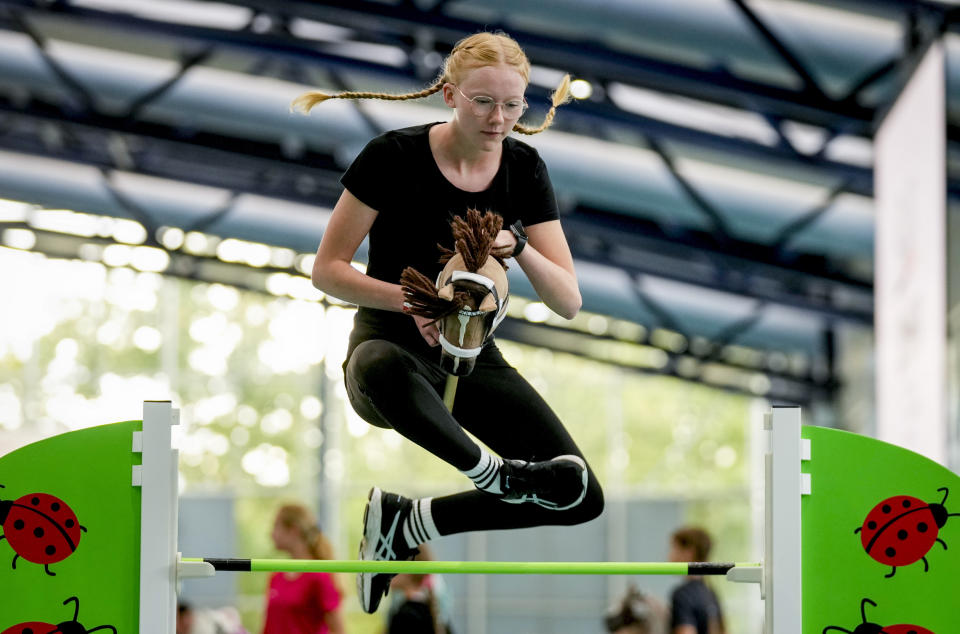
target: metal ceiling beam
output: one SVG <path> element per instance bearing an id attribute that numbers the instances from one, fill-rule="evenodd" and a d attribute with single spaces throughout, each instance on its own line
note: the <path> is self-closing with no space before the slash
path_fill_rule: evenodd
<path id="1" fill-rule="evenodd" d="M 667 352 L 667 364 L 660 368 L 646 368 L 627 364 L 615 358 L 609 358 L 589 353 L 590 344 L 604 338 L 571 332 L 544 324 L 539 324 L 507 319 L 498 328 L 498 336 L 575 355 L 580 357 L 594 359 L 604 363 L 641 373 L 671 376 L 684 380 L 703 381 L 682 368 L 686 360 L 696 363 L 727 365 L 723 360 L 700 359 L 689 354 Z M 753 374 L 768 376 L 770 383 L 769 389 L 761 396 L 778 402 L 805 403 L 830 402 L 840 385 L 836 378 L 817 379 L 811 376 L 795 377 L 784 375 L 772 375 L 762 368 L 736 368 L 746 375 Z M 743 387 L 706 383 L 712 387 L 740 394 L 758 396 L 757 392 Z"/>
<path id="2" fill-rule="evenodd" d="M 829 98 L 807 67 L 794 53 L 747 4 L 744 0 L 730 0 L 751 25 L 758 34 L 767 42 L 803 82 L 803 92 L 818 100 L 829 100 Z"/>
<path id="3" fill-rule="evenodd" d="M 680 371 L 681 364 L 689 368 L 690 362 L 700 365 L 714 364 L 728 368 L 744 377 L 764 374 L 770 382 L 770 389 L 762 395 L 773 399 L 800 402 L 827 398 L 838 386 L 833 379 L 822 380 L 808 370 L 795 372 L 773 369 L 766 361 L 768 355 L 764 352 L 761 364 L 749 365 L 725 358 L 721 351 L 714 348 L 707 353 L 699 353 L 694 350 L 679 352 L 664 349 L 649 341 L 649 335 L 640 341 L 627 341 L 607 335 L 597 335 L 546 324 L 535 324 L 509 316 L 500 324 L 497 337 L 529 345 L 535 345 L 617 366 L 635 372 L 673 376 L 685 380 L 699 381 L 728 391 L 756 396 L 756 390 L 706 381 L 689 370 Z M 303 277 L 302 273 L 294 267 L 263 266 L 254 268 L 242 263 L 225 262 L 216 257 L 165 250 L 171 260 L 163 275 L 194 281 L 228 284 L 243 290 L 276 297 L 267 291 L 267 278 L 274 273 L 285 273 L 294 277 Z M 90 253 L 83 255 L 85 247 L 94 246 L 100 249 L 117 243 L 111 239 L 98 236 L 77 236 L 38 229 L 23 221 L 0 221 L 0 237 L 6 229 L 27 230 L 35 235 L 36 242 L 30 250 L 55 259 L 90 260 Z M 659 369 L 643 367 L 600 354 L 596 343 L 627 345 L 635 344 L 656 348 L 666 356 L 667 364 Z M 344 305 L 333 298 L 325 297 L 318 302 L 326 307 Z"/>
<path id="4" fill-rule="evenodd" d="M 566 114 L 555 123 L 556 129 L 576 132 L 598 126 L 623 125 L 657 137 L 724 151 L 747 158 L 783 162 L 786 169 L 794 162 L 832 174 L 852 192 L 872 197 L 872 170 L 825 159 L 822 152 L 811 155 L 802 154 L 783 144 L 773 147 L 739 138 L 724 136 L 672 124 L 622 110 L 608 101 L 581 101 L 567 107 Z M 145 19 L 134 16 L 57 4 L 37 13 L 70 17 L 150 34 L 182 39 L 185 43 L 212 42 L 311 63 L 348 72 L 365 72 L 422 81 L 417 65 L 412 62 L 403 67 L 344 57 L 321 50 L 316 42 L 299 40 L 287 35 L 205 28 Z M 620 56 L 624 63 L 612 63 L 618 70 L 612 75 L 638 85 L 647 85 L 659 91 L 672 92 L 672 77 L 690 85 L 686 89 L 673 92 L 700 100 L 716 98 L 712 91 L 720 86 L 731 98 L 716 101 L 739 107 L 744 99 L 757 104 L 758 92 L 772 88 L 761 84 L 738 84 L 723 70 L 701 72 L 636 56 Z M 365 0 L 333 0 L 322 4 L 291 2 L 276 3 L 268 0 L 237 0 L 234 4 L 265 12 L 279 12 L 286 16 L 303 14 L 310 19 L 338 18 L 342 24 L 372 31 L 380 16 L 360 15 L 340 7 L 375 5 L 382 8 L 387 6 Z M 871 132 L 877 114 L 875 110 L 854 105 L 851 94 L 831 103 L 847 113 L 830 112 L 830 103 L 797 103 L 798 91 L 783 92 L 773 88 L 777 102 L 788 102 L 802 108 L 810 108 L 815 116 L 807 121 L 836 132 L 856 133 Z M 536 40 L 546 40 L 544 59 L 550 59 L 558 46 L 585 77 L 595 77 L 609 69 L 609 65 L 595 64 L 592 55 L 607 57 L 619 55 L 605 48 L 584 43 L 571 47 L 569 43 L 527 34 L 532 41 L 531 59 L 540 48 Z M 412 47 L 413 36 L 381 34 L 367 39 Z M 548 108 L 549 91 L 531 85 L 530 100 L 534 107 Z M 484 25 L 455 21 L 462 30 L 440 30 L 457 38 Z M 390 10 L 406 17 L 401 23 L 411 30 L 416 23 L 410 8 L 396 7 Z M 30 0 L 0 0 L 0 8 L 34 6 Z M 948 138 L 960 142 L 960 126 L 948 124 Z M 960 181 L 949 183 L 950 196 L 960 196 Z M 897 64 L 890 60 L 876 72 L 892 72 Z M 837 125 L 838 118 L 856 122 L 853 126 Z M 5 22 L 0 12 L 0 27 Z M 588 56 L 586 63 L 580 53 Z M 793 118 L 804 120 L 802 115 Z"/>
<path id="5" fill-rule="evenodd" d="M 163 124 L 145 122 L 124 116 L 87 111 L 74 111 L 37 99 L 15 104 L 0 94 L 0 114 L 9 125 L 0 127 L 0 146 L 14 151 L 59 158 L 102 168 L 117 168 L 154 176 L 312 204 L 320 197 L 328 199 L 340 196 L 339 177 L 342 171 L 330 155 L 305 150 L 289 157 L 278 144 L 185 129 Z M 58 145 L 45 138 L 43 132 L 52 128 L 60 130 L 63 141 Z M 112 150 L 118 137 L 128 149 L 122 160 Z"/>
<path id="6" fill-rule="evenodd" d="M 935 13 L 939 13 L 948 19 L 956 10 L 958 5 L 954 3 L 934 0 L 794 0 L 817 6 L 830 6 L 847 11 L 889 18 L 901 17 L 911 10 L 922 9 Z"/>
<path id="7" fill-rule="evenodd" d="M 202 179 L 222 187 L 231 181 L 233 191 L 249 191 L 271 196 L 283 195 L 302 200 L 306 197 L 297 189 L 295 176 L 307 174 L 330 186 L 320 196 L 339 192 L 339 186 L 334 182 L 340 171 L 329 156 L 308 157 L 311 164 L 324 166 L 316 169 L 303 168 L 304 156 L 288 159 L 277 145 L 201 133 L 185 134 L 186 130 L 140 122 L 134 118 L 105 115 L 89 104 L 85 111 L 58 108 L 52 104 L 35 102 L 25 105 L 8 103 L 0 104 L 11 116 L 28 117 L 34 122 L 43 120 L 50 125 L 66 125 L 74 132 L 109 138 L 117 135 L 148 140 L 149 150 L 133 153 L 133 171 L 198 182 Z M 317 50 L 316 43 L 297 41 L 287 35 L 274 33 L 260 34 L 249 31 L 234 32 L 177 25 L 109 13 L 79 9 L 63 2 L 47 5 L 55 14 L 105 20 L 116 26 L 183 39 L 185 44 L 193 47 L 197 43 L 236 46 L 270 55 L 277 54 L 300 62 L 321 63 L 338 68 L 417 78 L 418 70 L 414 64 L 398 67 L 348 59 Z M 587 102 L 570 107 L 573 131 L 584 123 L 630 125 L 646 132 L 653 130 L 666 137 L 688 143 L 811 166 L 832 170 L 848 169 L 855 176 L 848 179 L 852 191 L 871 191 L 870 170 L 830 163 L 815 157 L 805 158 L 795 152 L 687 129 L 643 118 L 617 109 L 612 103 Z M 768 90 L 769 86 L 747 85 L 722 71 L 700 71 L 633 56 L 612 57 L 609 50 L 586 43 L 586 52 L 607 58 L 607 65 L 595 65 L 582 60 L 583 49 L 562 43 L 571 62 L 577 57 L 584 75 L 590 76 L 588 66 L 627 83 L 635 83 L 638 74 L 629 68 L 637 60 L 648 65 L 639 71 L 657 90 L 670 89 L 661 82 L 672 76 L 678 80 L 676 93 L 704 99 L 704 82 L 715 82 L 707 86 L 708 92 L 718 90 L 735 105 L 742 105 L 743 91 Z M 845 284 L 850 281 L 831 278 L 828 262 L 821 269 L 828 274 L 808 289 L 801 280 L 790 278 L 771 298 L 770 293 L 758 295 L 745 271 L 754 270 L 756 246 L 736 243 L 727 251 L 712 245 L 717 252 L 712 259 L 717 277 L 706 285 L 822 312 L 835 317 L 860 321 L 864 315 L 822 301 L 811 288 Z M 53 149 L 26 135 L 10 133 L 4 141 L 24 147 L 33 144 L 35 150 L 96 164 L 108 164 L 116 158 L 80 142 Z M 193 170 L 190 165 L 224 165 L 209 160 L 210 153 L 185 164 L 169 160 L 181 151 L 187 156 L 198 151 L 206 153 L 225 152 L 230 156 L 230 165 L 241 164 L 251 171 L 237 170 L 201 176 L 206 170 Z M 868 109 L 853 114 L 819 113 L 822 105 L 793 103 L 793 108 L 812 108 L 809 116 L 823 116 L 834 124 L 861 126 Z M 561 43 L 529 34 L 531 44 L 525 46 L 532 57 L 539 56 L 556 61 L 557 51 L 551 48 Z M 665 249 L 689 248 L 690 242 L 671 236 L 663 239 L 659 246 Z M 369 8 L 370 2 L 336 3 L 356 17 L 355 7 Z M 0 7 L 29 7 L 37 3 L 14 0 L 0 0 Z M 799 93 L 782 94 L 768 103 L 785 105 L 796 98 Z M 764 253 L 771 270 L 785 263 L 776 261 L 779 253 Z M 546 100 L 546 91 L 535 89 L 531 100 L 542 105 Z M 288 9 L 292 5 L 308 5 L 302 2 L 282 3 L 260 3 Z M 583 233 L 596 235 L 598 226 L 593 218 Z M 283 171 L 289 176 L 280 182 L 267 177 Z M 399 30 L 394 42 L 403 42 L 406 38 Z M 242 174 L 258 174 L 244 184 Z M 318 194 L 307 197 L 312 204 L 318 202 Z M 575 215 L 582 220 L 587 214 L 578 209 Z M 404 11 L 416 8 L 411 4 L 398 7 Z M 472 24 L 469 31 L 460 33 L 458 37 L 477 30 Z M 575 256 L 585 252 L 575 245 Z M 868 284 L 856 290 L 869 292 Z M 413 42 L 407 38 L 406 43 L 412 50 Z M 681 265 L 672 278 L 683 271 Z M 740 258 L 740 269 L 736 265 L 735 258 Z M 789 273 L 789 267 L 776 275 Z M 9 22 L 16 29 L 16 19 Z M 800 272 L 814 277 L 818 274 Z"/>
<path id="8" fill-rule="evenodd" d="M 775 248 L 732 240 L 720 245 L 710 233 L 691 231 L 665 236 L 651 223 L 601 211 L 579 207 L 562 219 L 572 252 L 578 260 L 616 266 L 634 277 L 645 274 L 703 287 L 721 290 L 762 301 L 813 311 L 839 320 L 868 325 L 873 322 L 873 297 L 872 280 L 856 279 L 842 273 L 823 258 L 799 255 L 791 259 Z"/>
<path id="9" fill-rule="evenodd" d="M 304 0 L 229 0 L 232 4 L 267 13 L 271 12 L 334 24 L 357 31 L 359 41 L 389 42 L 398 45 L 414 39 L 427 28 L 437 41 L 436 50 L 444 55 L 457 40 L 481 30 L 505 29 L 522 44 L 531 61 L 603 83 L 620 82 L 699 100 L 703 100 L 818 126 L 836 133 L 872 137 L 876 127 L 877 109 L 859 104 L 855 96 L 879 78 L 897 70 L 901 63 L 909 66 L 913 51 L 908 46 L 917 38 L 909 31 L 904 35 L 908 47 L 900 58 L 881 62 L 839 99 L 829 97 L 820 90 L 792 90 L 737 77 L 721 65 L 706 70 L 615 50 L 588 39 L 576 40 L 560 39 L 497 23 L 480 23 L 444 15 L 441 2 L 437 7 L 422 7 L 415 2 L 385 3 L 374 0 L 326 0 L 319 2 Z M 960 8 L 942 3 L 904 0 L 884 0 L 907 9 L 925 9 L 925 21 L 938 21 L 940 33 L 949 26 L 960 24 Z M 960 124 L 948 124 L 948 139 L 960 143 Z M 909 11 L 904 10 L 905 27 L 910 28 Z"/>
<path id="10" fill-rule="evenodd" d="M 615 50 L 587 39 L 573 41 L 551 37 L 497 23 L 480 23 L 453 17 L 432 9 L 422 9 L 414 2 L 390 4 L 366 0 L 325 0 L 321 3 L 298 0 L 232 0 L 233 4 L 264 12 L 272 12 L 339 25 L 362 33 L 411 37 L 427 28 L 438 41 L 439 52 L 447 52 L 457 40 L 483 29 L 505 29 L 520 42 L 532 61 L 553 68 L 560 68 L 583 77 L 649 87 L 660 91 L 752 110 L 777 113 L 799 121 L 852 134 L 864 134 L 868 129 L 874 110 L 851 101 L 841 102 L 803 90 L 792 90 L 740 78 L 722 68 L 700 69 Z"/>
<path id="11" fill-rule="evenodd" d="M 182 40 L 185 47 L 215 44 L 255 51 L 262 55 L 290 59 L 298 63 L 313 64 L 332 70 L 335 76 L 341 73 L 370 73 L 403 78 L 412 82 L 423 81 L 414 62 L 402 67 L 345 57 L 321 50 L 315 42 L 297 40 L 291 36 L 227 30 L 170 23 L 110 12 L 71 6 L 67 4 L 24 12 L 32 16 L 52 15 L 72 18 L 128 32 L 132 31 Z M 770 146 L 740 138 L 719 135 L 658 120 L 622 110 L 609 101 L 579 101 L 565 107 L 564 116 L 557 119 L 553 128 L 564 131 L 578 132 L 584 129 L 610 128 L 613 137 L 617 126 L 624 126 L 643 135 L 723 151 L 749 159 L 782 163 L 787 170 L 799 165 L 836 176 L 838 182 L 844 182 L 851 193 L 873 196 L 872 171 L 866 168 L 830 160 L 822 156 L 801 154 L 786 146 Z M 7 18 L 0 10 L 0 28 L 21 30 L 22 21 L 10 17 L 10 10 L 22 11 L 34 4 L 28 0 L 0 0 L 0 9 L 6 7 Z M 549 107 L 549 90 L 530 85 L 529 99 L 533 107 L 545 110 Z M 673 73 L 685 72 L 678 67 L 667 65 L 654 70 L 649 82 L 658 87 Z M 633 69 L 634 59 L 630 57 L 621 63 L 618 73 L 622 79 L 632 79 L 639 71 Z M 692 76 L 690 94 L 700 100 L 705 99 L 703 77 Z M 269 2 L 242 2 L 258 10 L 281 10 Z M 585 76 L 595 76 L 581 58 L 579 62 Z M 313 16 L 320 8 L 311 4 L 308 13 Z M 204 48 L 202 53 L 209 54 L 209 48 Z"/>
<path id="12" fill-rule="evenodd" d="M 340 190 L 337 179 L 340 170 L 329 156 L 297 156 L 291 161 L 277 143 L 261 143 L 140 121 L 126 114 L 114 115 L 97 112 L 96 99 L 82 91 L 82 107 L 70 106 L 64 107 L 35 100 L 24 105 L 0 101 L 0 109 L 36 124 L 33 136 L 23 125 L 9 129 L 2 143 L 17 151 L 44 154 L 95 165 L 101 168 L 115 167 L 146 174 L 185 180 L 240 191 L 315 203 L 325 193 L 324 203 L 332 205 Z M 780 248 L 769 248 L 728 238 L 719 240 L 712 234 L 690 240 L 689 236 L 700 236 L 697 232 L 674 228 L 669 236 L 661 233 L 660 243 L 675 242 L 683 247 L 716 254 L 711 260 L 715 273 L 708 277 L 694 280 L 671 271 L 654 271 L 640 267 L 641 271 L 791 305 L 829 312 L 838 310 L 818 296 L 805 297 L 804 284 L 793 280 L 781 285 L 791 292 L 760 293 L 739 280 L 750 278 L 742 273 L 750 268 L 738 255 L 748 254 L 770 267 L 780 268 L 776 278 L 791 280 L 793 271 L 803 259 Z M 41 124 L 59 126 L 73 141 L 51 149 L 41 139 Z M 116 166 L 116 155 L 106 150 L 116 145 L 109 140 L 117 136 L 135 138 L 137 142 L 124 144 L 141 150 L 127 152 L 129 165 Z M 624 247 L 615 232 L 606 236 L 607 257 L 620 266 L 633 266 L 611 255 L 627 253 L 632 247 Z M 597 220 L 603 213 L 580 214 L 572 222 L 592 219 L 578 234 L 594 237 L 598 230 Z M 638 223 L 620 217 L 617 232 L 624 235 L 636 233 Z M 804 273 L 817 276 L 823 281 L 835 274 L 826 265 Z M 575 253 L 596 257 L 588 248 L 574 245 Z M 301 184 L 304 176 L 317 185 L 305 192 Z M 861 320 L 863 315 L 846 313 L 841 309 L 836 315 Z M 68 87 L 76 85 L 67 74 L 59 72 Z M 728 275 L 723 272 L 734 264 L 737 275 Z M 199 148 L 202 154 L 196 161 L 191 161 Z M 861 170 L 860 179 L 870 175 L 868 170 Z M 219 154 L 221 160 L 210 160 L 211 154 Z M 43 41 L 35 35 L 34 39 L 40 47 Z M 220 165 L 221 169 L 209 169 L 209 165 Z M 848 279 L 830 283 L 850 283 Z"/>
<path id="13" fill-rule="evenodd" d="M 332 206 L 340 194 L 339 169 L 331 157 L 318 154 L 287 160 L 275 145 L 208 134 L 199 135 L 175 141 L 177 130 L 124 118 L 90 114 L 70 122 L 51 105 L 32 101 L 18 110 L 0 99 L 0 113 L 5 113 L 7 121 L 17 120 L 0 131 L 0 147 L 22 153 L 66 159 L 104 169 L 119 168 L 131 172 L 316 205 Z M 652 222 L 579 206 L 563 217 L 574 256 L 578 259 L 616 266 L 633 275 L 648 274 L 804 309 L 859 323 L 869 323 L 872 312 L 870 280 L 855 280 L 838 272 L 827 260 L 736 240 L 718 242 L 713 234 L 674 228 L 669 235 Z M 837 304 L 833 293 L 825 293 L 823 287 L 845 289 L 839 296 L 863 298 L 853 307 Z M 128 161 L 118 165 L 116 153 L 111 151 L 121 137 L 129 151 Z M 43 131 L 50 126 L 57 126 L 63 141 L 52 146 Z"/>

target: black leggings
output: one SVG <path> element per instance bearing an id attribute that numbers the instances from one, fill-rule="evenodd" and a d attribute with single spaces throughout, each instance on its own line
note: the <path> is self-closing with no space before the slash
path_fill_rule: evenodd
<path id="1" fill-rule="evenodd" d="M 480 459 L 480 448 L 463 430 L 468 431 L 503 458 L 542 461 L 561 455 L 583 455 L 558 418 L 542 398 L 522 376 L 506 362 L 494 344 L 485 345 L 470 375 L 460 378 L 452 414 L 448 412 L 441 398 L 447 376 L 439 365 L 386 340 L 372 339 L 359 343 L 346 365 L 345 380 L 350 403 L 359 415 L 373 425 L 393 429 L 461 471 L 474 467 Z M 579 505 L 564 511 L 549 510 L 531 503 L 517 505 L 504 503 L 489 494 L 475 490 L 432 499 L 431 507 L 437 530 L 444 535 L 468 531 L 521 528 L 543 525 L 574 525 L 596 518 L 603 510 L 603 493 L 590 465 L 586 497 Z"/>

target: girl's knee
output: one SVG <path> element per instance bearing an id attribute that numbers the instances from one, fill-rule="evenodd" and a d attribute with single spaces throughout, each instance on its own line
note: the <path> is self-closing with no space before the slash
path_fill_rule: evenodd
<path id="1" fill-rule="evenodd" d="M 353 352 L 347 367 L 347 375 L 361 385 L 366 385 L 393 376 L 403 365 L 400 350 L 396 344 L 382 340 L 368 340 L 359 344 Z"/>
<path id="2" fill-rule="evenodd" d="M 351 356 L 346 368 L 345 379 L 346 390 L 350 402 L 356 413 L 369 423 L 375 426 L 388 429 L 392 427 L 378 407 L 378 399 L 390 398 L 390 377 L 396 377 L 397 368 L 402 362 L 394 344 L 378 340 L 370 340 L 359 344 Z"/>

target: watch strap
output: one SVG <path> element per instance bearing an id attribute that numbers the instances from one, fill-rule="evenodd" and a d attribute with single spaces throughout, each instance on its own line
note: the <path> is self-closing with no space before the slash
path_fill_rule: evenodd
<path id="1" fill-rule="evenodd" d="M 521 253 L 526 245 L 528 238 L 520 219 L 508 227 L 516 239 L 516 244 L 512 253 L 512 257 L 515 258 Z"/>

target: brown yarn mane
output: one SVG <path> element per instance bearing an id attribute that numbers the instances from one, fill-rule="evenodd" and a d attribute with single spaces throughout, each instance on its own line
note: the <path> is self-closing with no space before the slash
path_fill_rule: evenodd
<path id="1" fill-rule="evenodd" d="M 510 247 L 503 247 L 494 251 L 493 244 L 502 226 L 503 219 L 498 215 L 489 211 L 484 214 L 475 209 L 469 209 L 465 218 L 455 217 L 451 223 L 451 228 L 454 239 L 455 250 L 438 245 L 441 255 L 439 261 L 444 267 L 457 252 L 463 259 L 467 271 L 476 273 L 489 257 L 493 257 L 506 270 L 505 258 L 510 255 Z M 456 289 L 452 302 L 442 299 L 437 295 L 437 288 L 433 282 L 421 273 L 410 266 L 403 270 L 400 280 L 405 301 L 405 312 L 429 318 L 435 322 L 461 309 L 471 297 L 469 291 Z"/>
<path id="2" fill-rule="evenodd" d="M 503 218 L 489 211 L 482 215 L 475 209 L 469 209 L 465 218 L 455 217 L 451 223 L 451 228 L 454 239 L 455 247 L 454 252 L 438 244 L 441 251 L 440 264 L 445 266 L 449 260 L 455 253 L 459 253 L 464 261 L 467 271 L 476 272 L 486 261 L 491 254 L 506 270 L 504 259 L 507 254 L 493 252 L 493 244 L 502 226 Z"/>

